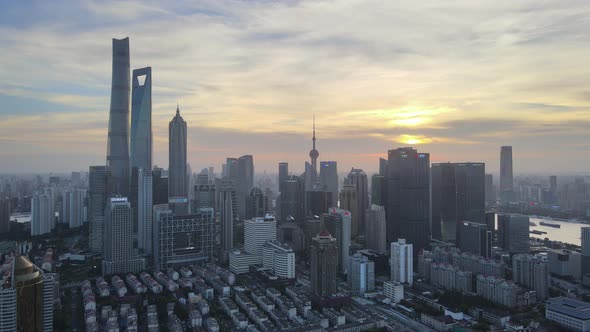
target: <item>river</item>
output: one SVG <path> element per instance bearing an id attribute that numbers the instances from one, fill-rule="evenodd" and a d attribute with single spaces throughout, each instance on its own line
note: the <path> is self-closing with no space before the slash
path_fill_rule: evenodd
<path id="1" fill-rule="evenodd" d="M 541 239 L 548 238 L 549 240 L 562 242 L 572 244 L 579 246 L 581 245 L 581 228 L 590 226 L 590 225 L 586 224 L 562 221 L 554 220 L 546 220 L 538 218 L 532 218 L 531 216 L 530 221 L 536 224 L 538 226 L 530 226 L 530 230 L 537 230 L 547 232 L 547 234 L 530 234 L 531 237 L 539 238 Z M 539 225 L 543 221 L 553 224 L 558 224 L 562 227 L 557 228 Z"/>

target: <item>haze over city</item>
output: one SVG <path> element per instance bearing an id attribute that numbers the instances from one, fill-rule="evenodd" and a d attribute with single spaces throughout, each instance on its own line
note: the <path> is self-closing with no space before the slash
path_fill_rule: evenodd
<path id="1" fill-rule="evenodd" d="M 178 103 L 188 126 L 188 160 L 194 171 L 212 165 L 218 169 L 227 156 L 253 154 L 256 172 L 275 172 L 277 161 L 288 161 L 292 172 L 301 172 L 311 144 L 312 118 L 315 114 L 320 160 L 337 160 L 342 171 L 358 166 L 368 172 L 377 172 L 378 157 L 386 157 L 387 150 L 410 145 L 430 153 L 432 162 L 457 161 L 484 161 L 488 172 L 499 173 L 499 145 L 513 145 L 515 173 L 586 173 L 590 149 L 587 139 L 590 95 L 586 82 L 590 70 L 586 62 L 589 57 L 590 5 L 587 1 L 553 2 L 523 1 L 497 4 L 466 1 L 443 4 L 437 1 L 405 2 L 359 1 L 254 1 L 144 2 L 53 1 L 49 2 L 3 2 L 0 14 L 0 134 L 0 173 L 87 171 L 89 165 L 104 164 L 108 122 L 111 75 L 111 38 L 130 38 L 132 68 L 152 66 L 153 100 L 154 165 L 168 167 L 167 129 Z"/>

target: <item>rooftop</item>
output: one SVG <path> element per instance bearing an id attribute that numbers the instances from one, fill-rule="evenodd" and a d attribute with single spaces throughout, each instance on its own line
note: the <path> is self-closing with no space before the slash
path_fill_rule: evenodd
<path id="1" fill-rule="evenodd" d="M 547 300 L 547 310 L 554 311 L 577 319 L 584 320 L 590 320 L 590 303 L 585 302 L 566 297 L 558 297 Z"/>

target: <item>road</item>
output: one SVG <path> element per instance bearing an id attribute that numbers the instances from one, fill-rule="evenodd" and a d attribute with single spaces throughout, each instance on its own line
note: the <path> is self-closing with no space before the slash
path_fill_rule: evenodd
<path id="1" fill-rule="evenodd" d="M 409 328 L 415 331 L 420 332 L 424 331 L 431 332 L 437 332 L 432 329 L 421 323 L 411 319 L 400 313 L 394 310 L 385 308 L 380 306 L 373 306 L 369 308 L 373 308 L 384 314 L 391 319 L 396 321 Z"/>

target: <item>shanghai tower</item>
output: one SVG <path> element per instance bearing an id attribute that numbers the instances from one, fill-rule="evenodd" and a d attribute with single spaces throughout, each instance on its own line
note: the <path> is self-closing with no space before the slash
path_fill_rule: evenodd
<path id="1" fill-rule="evenodd" d="M 127 196 L 129 184 L 129 108 L 130 86 L 130 67 L 129 38 L 120 39 L 113 39 L 112 83 L 107 150 L 107 165 L 111 169 L 114 187 L 114 189 L 119 195 Z"/>

